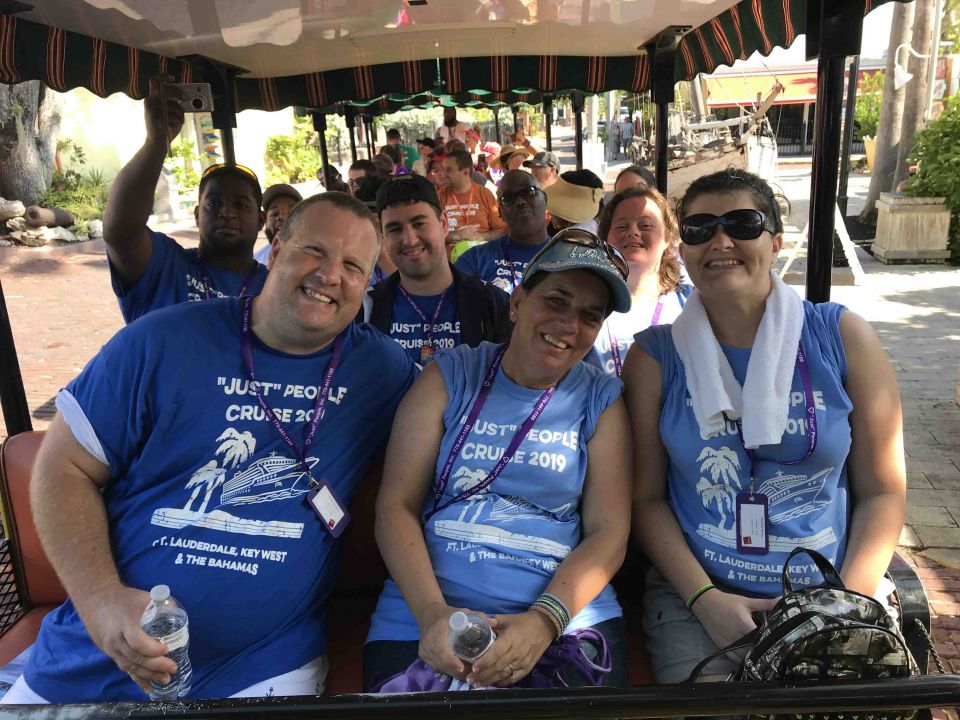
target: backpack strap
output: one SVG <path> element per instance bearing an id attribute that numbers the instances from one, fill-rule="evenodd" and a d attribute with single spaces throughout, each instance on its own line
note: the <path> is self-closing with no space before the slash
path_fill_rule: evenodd
<path id="1" fill-rule="evenodd" d="M 789 565 L 792 559 L 797 556 L 803 554 L 807 555 L 812 559 L 823 576 L 825 581 L 825 586 L 838 589 L 846 589 L 845 585 L 842 580 L 839 574 L 831 562 L 815 550 L 798 546 L 790 554 L 783 565 L 782 582 L 785 592 L 792 592 L 795 590 L 789 578 Z"/>
<path id="2" fill-rule="evenodd" d="M 686 682 L 695 682 L 709 663 L 718 657 L 732 651 L 746 649 L 752 646 L 760 629 L 755 628 L 731 644 L 711 654 L 702 660 L 698 664 L 691 672 Z"/>

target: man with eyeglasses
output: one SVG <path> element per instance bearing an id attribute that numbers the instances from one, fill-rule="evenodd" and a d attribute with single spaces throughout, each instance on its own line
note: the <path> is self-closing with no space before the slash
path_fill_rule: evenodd
<path id="1" fill-rule="evenodd" d="M 186 699 L 323 694 L 327 667 L 324 604 L 337 575 L 336 543 L 349 521 L 346 510 L 357 487 L 386 444 L 395 409 L 417 374 L 416 367 L 397 344 L 368 325 L 355 322 L 380 244 L 376 217 L 347 193 L 323 193 L 298 203 L 280 230 L 272 250 L 272 267 L 260 295 L 184 304 L 153 313 L 119 331 L 57 398 L 58 411 L 39 451 L 32 490 L 37 532 L 70 598 L 45 619 L 26 670 L 3 701 L 12 703 L 145 701 L 152 681 L 165 685 L 176 666 L 163 643 L 145 634 L 139 624 L 153 586 L 166 583 L 189 613 L 193 682 Z"/>
<path id="2" fill-rule="evenodd" d="M 365 159 L 360 159 L 353 162 L 348 169 L 348 185 L 350 194 L 356 196 L 357 194 L 371 178 L 375 178 L 377 174 L 377 169 L 372 161 Z"/>
<path id="3" fill-rule="evenodd" d="M 161 80 L 151 79 L 149 96 L 144 103 L 147 137 L 142 147 L 118 174 L 112 185 L 103 220 L 104 238 L 114 292 L 118 298 L 124 320 L 128 323 L 153 310 L 186 301 L 219 297 L 257 294 L 263 285 L 268 270 L 253 259 L 253 247 L 266 218 L 261 210 L 262 190 L 254 172 L 242 166 L 221 164 L 208 167 L 200 179 L 198 203 L 193 212 L 200 233 L 197 249 L 186 249 L 165 234 L 151 230 L 147 225 L 153 206 L 153 195 L 170 143 L 179 133 L 184 121 L 184 112 L 177 103 L 172 88 L 162 88 Z"/>
<path id="4" fill-rule="evenodd" d="M 528 172 L 521 170 L 511 170 L 504 175 L 498 188 L 497 196 L 501 217 L 507 225 L 507 235 L 470 249 L 463 253 L 456 262 L 456 267 L 498 287 L 509 294 L 519 285 L 526 266 L 547 241 L 546 198 L 536 179 Z"/>
<path id="5" fill-rule="evenodd" d="M 373 286 L 364 301 L 365 320 L 397 341 L 412 360 L 425 367 L 439 350 L 464 344 L 475 347 L 484 341 L 499 343 L 508 341 L 511 329 L 507 294 L 497 288 L 459 270 L 447 261 L 444 238 L 446 223 L 436 190 L 429 181 L 418 175 L 411 174 L 390 179 L 379 188 L 376 202 L 382 228 L 385 248 L 398 271 Z"/>

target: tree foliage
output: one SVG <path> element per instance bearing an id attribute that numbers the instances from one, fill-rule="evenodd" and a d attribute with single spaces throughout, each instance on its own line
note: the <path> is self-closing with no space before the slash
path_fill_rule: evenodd
<path id="1" fill-rule="evenodd" d="M 960 95 L 949 100 L 944 112 L 918 133 L 910 157 L 910 162 L 918 165 L 917 173 L 909 182 L 904 190 L 911 196 L 945 197 L 947 206 L 951 210 L 950 237 L 949 241 L 953 262 L 960 261 Z"/>
<path id="2" fill-rule="evenodd" d="M 290 135 L 274 136 L 268 138 L 265 153 L 266 181 L 267 185 L 279 183 L 300 183 L 314 179 L 321 163 L 318 145 L 318 136 L 312 125 L 312 119 L 308 117 L 294 117 L 294 130 Z"/>
<path id="3" fill-rule="evenodd" d="M 859 128 L 860 137 L 869 136 L 876 139 L 881 110 L 881 103 L 885 72 L 876 72 L 869 74 L 864 74 L 860 77 L 857 90 L 855 110 L 854 114 L 856 123 Z"/>

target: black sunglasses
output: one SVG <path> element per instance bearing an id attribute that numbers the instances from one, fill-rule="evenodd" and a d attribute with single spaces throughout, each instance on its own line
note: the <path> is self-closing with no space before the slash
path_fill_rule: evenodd
<path id="1" fill-rule="evenodd" d="M 528 203 L 533 201 L 538 194 L 543 191 L 539 188 L 532 185 L 528 185 L 523 188 L 515 192 L 503 192 L 497 201 L 501 204 L 511 206 L 515 204 L 518 198 L 523 197 Z"/>
<path id="2" fill-rule="evenodd" d="M 680 235 L 683 242 L 688 245 L 699 245 L 708 241 L 715 235 L 717 226 L 723 226 L 727 235 L 736 240 L 753 240 L 759 238 L 764 231 L 774 232 L 763 212 L 753 209 L 736 209 L 719 216 L 704 213 L 689 216 L 680 222 Z"/>
<path id="3" fill-rule="evenodd" d="M 611 263 L 623 279 L 627 279 L 629 272 L 629 267 L 621 252 L 589 231 L 578 228 L 567 228 L 556 233 L 528 264 L 528 267 L 532 265 L 554 245 L 560 242 L 586 247 L 602 249 Z"/>

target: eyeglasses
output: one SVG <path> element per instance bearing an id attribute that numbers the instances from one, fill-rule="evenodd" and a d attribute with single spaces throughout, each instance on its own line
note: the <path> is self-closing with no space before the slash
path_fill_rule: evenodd
<path id="1" fill-rule="evenodd" d="M 511 206 L 515 204 L 518 198 L 522 197 L 527 203 L 532 203 L 539 193 L 543 192 L 540 188 L 533 185 L 528 185 L 515 192 L 505 192 L 500 195 L 498 202 L 503 205 Z"/>
<path id="2" fill-rule="evenodd" d="M 259 184 L 259 179 L 255 172 L 251 169 L 243 165 L 227 163 L 217 163 L 210 166 L 203 170 L 201 177 L 207 177 L 210 175 L 221 172 L 225 170 L 235 170 L 250 177 Z"/>
<path id="3" fill-rule="evenodd" d="M 629 272 L 629 268 L 623 255 L 614 247 L 589 231 L 578 228 L 567 228 L 556 233 L 530 262 L 527 266 L 533 266 L 541 256 L 545 254 L 555 245 L 560 242 L 586 247 L 602 249 L 611 263 L 623 279 L 627 279 Z"/>
<path id="4" fill-rule="evenodd" d="M 680 235 L 683 242 L 688 245 L 697 245 L 705 243 L 713 237 L 718 226 L 723 226 L 727 235 L 736 240 L 756 240 L 765 230 L 773 232 L 774 228 L 769 225 L 766 215 L 758 210 L 752 209 L 736 209 L 719 216 L 704 213 L 689 216 L 680 223 Z"/>

